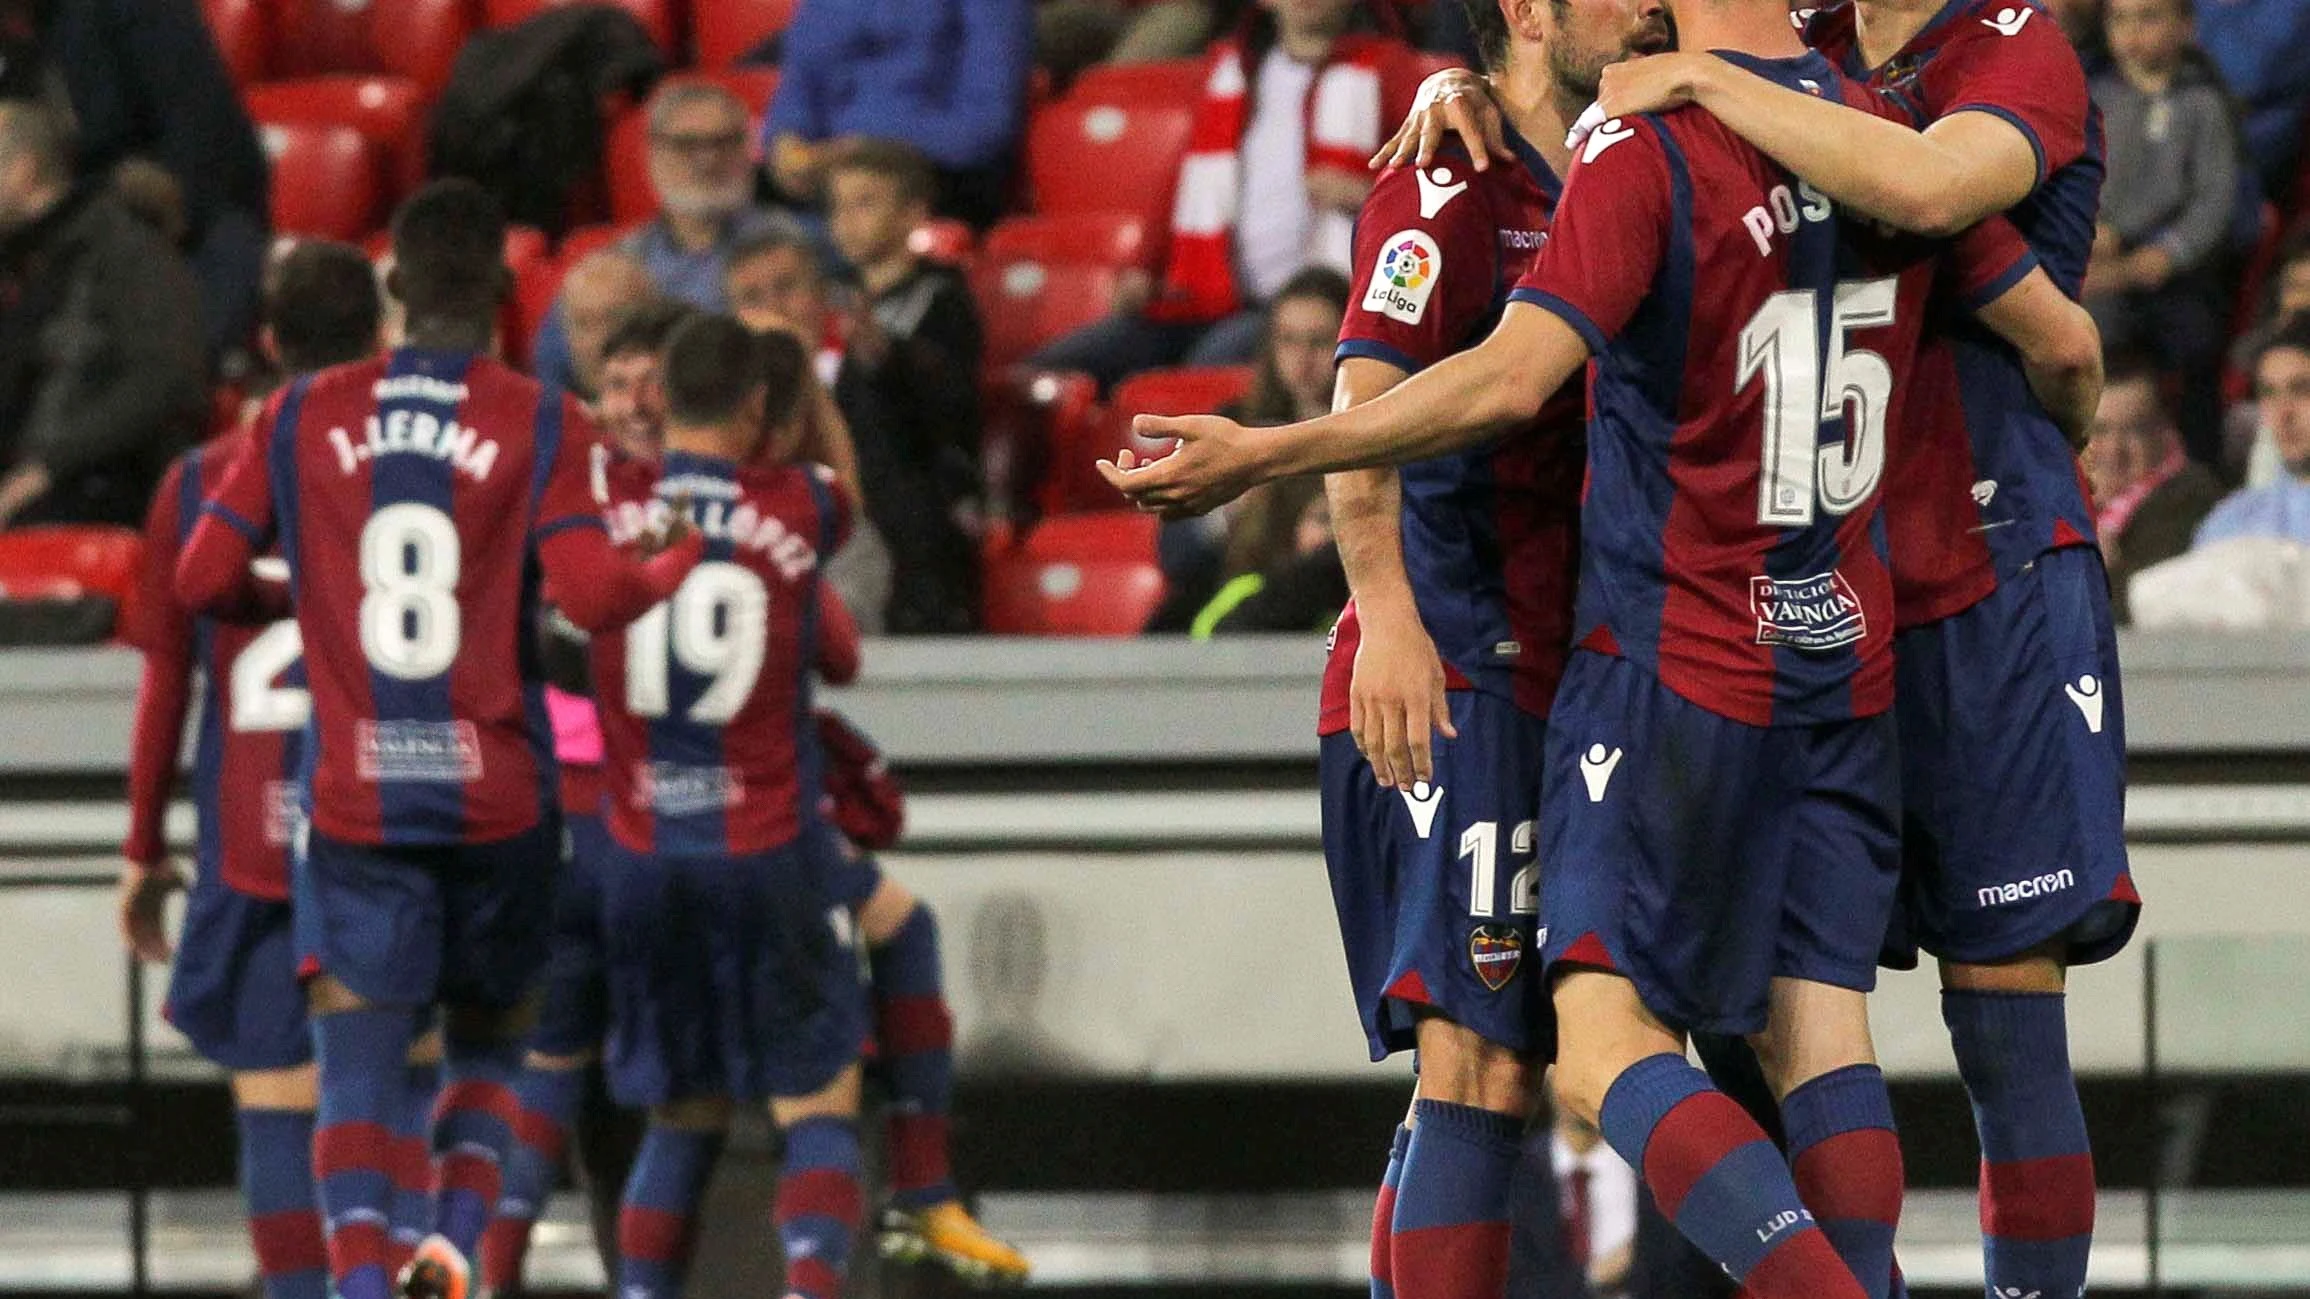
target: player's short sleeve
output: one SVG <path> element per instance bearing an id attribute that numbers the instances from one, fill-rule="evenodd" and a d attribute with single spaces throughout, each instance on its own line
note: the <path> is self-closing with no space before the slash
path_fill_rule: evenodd
<path id="1" fill-rule="evenodd" d="M 144 524 L 142 561 L 136 594 L 121 628 L 121 639 L 131 646 L 149 652 L 181 651 L 189 639 L 190 618 L 175 595 L 174 578 L 185 525 L 182 502 L 188 457 L 180 457 L 169 466 L 153 498 Z"/>
<path id="2" fill-rule="evenodd" d="M 287 406 L 291 389 L 286 387 L 269 397 L 258 417 L 238 433 L 229 435 L 237 439 L 202 507 L 202 514 L 216 519 L 240 533 L 254 551 L 262 552 L 272 543 L 274 522 L 269 452 L 278 433 L 278 422 Z"/>
<path id="3" fill-rule="evenodd" d="M 610 448 L 590 418 L 575 400 L 563 395 L 560 415 L 561 431 L 551 464 L 544 467 L 535 518 L 534 538 L 539 540 L 570 528 L 603 528 L 603 508 L 609 504 Z"/>
<path id="4" fill-rule="evenodd" d="M 1472 168 L 1456 154 L 1427 169 L 1398 168 L 1385 173 L 1374 186 L 1358 215 L 1352 266 L 1356 275 L 1339 336 L 1338 358 L 1363 357 L 1382 361 L 1408 373 L 1426 368 L 1465 345 L 1490 312 L 1499 281 L 1497 240 Z"/>
<path id="5" fill-rule="evenodd" d="M 1663 258 L 1676 203 L 1661 125 L 1653 118 L 1607 121 L 1590 132 L 1569 172 L 1545 245 L 1512 292 L 1511 301 L 1534 304 L 1559 316 L 1580 334 L 1592 352 L 1601 352 L 1645 300 Z"/>
<path id="6" fill-rule="evenodd" d="M 1966 27 L 1947 41 L 1919 74 L 1935 119 L 1961 112 L 1982 111 L 2003 119 L 2022 132 L 2035 152 L 2038 180 L 2078 159 L 2087 149 L 2087 126 L 2093 106 L 2081 61 L 2050 15 L 2023 0 L 2011 0 L 2009 7 L 1981 4 L 1957 20 Z"/>
<path id="7" fill-rule="evenodd" d="M 2004 216 L 1993 216 L 1982 221 L 1952 242 L 1944 259 L 1943 274 L 1948 287 L 1969 310 L 1976 309 L 1996 300 L 2039 266 L 2037 256 L 2020 233 Z"/>

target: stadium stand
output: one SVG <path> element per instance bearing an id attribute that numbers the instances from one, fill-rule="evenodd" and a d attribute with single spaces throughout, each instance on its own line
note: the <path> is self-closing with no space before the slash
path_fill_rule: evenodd
<path id="1" fill-rule="evenodd" d="M 639 22 L 655 44 L 670 58 L 679 60 L 683 50 L 683 5 L 680 0 L 605 0 L 629 13 Z M 493 27 L 511 26 L 549 9 L 584 0 L 486 0 L 484 10 L 486 25 Z"/>
<path id="2" fill-rule="evenodd" d="M 277 232 L 357 241 L 377 228 L 386 211 L 385 161 L 380 150 L 362 132 L 348 125 L 306 121 L 261 121 L 261 138 L 273 168 L 272 219 Z"/>
<path id="3" fill-rule="evenodd" d="M 697 5 L 692 14 L 693 34 L 698 63 L 707 68 L 721 68 L 736 64 L 765 41 L 782 31 L 799 7 L 800 0 L 715 0 Z"/>

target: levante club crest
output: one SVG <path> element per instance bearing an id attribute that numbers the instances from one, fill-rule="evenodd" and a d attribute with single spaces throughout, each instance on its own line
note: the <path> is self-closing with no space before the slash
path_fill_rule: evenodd
<path id="1" fill-rule="evenodd" d="M 1520 967 L 1525 945 L 1523 934 L 1512 927 L 1486 924 L 1475 927 L 1470 936 L 1469 948 L 1472 964 L 1478 976 L 1490 990 L 1497 992 L 1512 980 Z"/>

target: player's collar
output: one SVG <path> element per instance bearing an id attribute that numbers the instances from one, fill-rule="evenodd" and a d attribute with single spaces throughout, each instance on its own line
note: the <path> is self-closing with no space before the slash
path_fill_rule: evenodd
<path id="1" fill-rule="evenodd" d="M 1782 58 L 1769 58 L 1728 49 L 1716 49 L 1709 52 L 1715 56 L 1767 79 L 1781 81 L 1788 77 L 1819 79 L 1836 75 L 1834 67 L 1824 56 L 1809 48 L 1801 55 Z"/>
<path id="2" fill-rule="evenodd" d="M 1906 58 L 1919 58 L 1926 52 L 1929 44 L 1944 29 L 1974 7 L 1978 0 L 1946 0 L 1941 8 L 1881 66 L 1868 67 L 1864 61 L 1857 3 L 1847 21 L 1851 28 L 1848 39 L 1847 62 L 1853 75 L 1865 79 L 1872 78 Z"/>
<path id="3" fill-rule="evenodd" d="M 1562 182 L 1543 156 L 1503 117 L 1501 124 L 1504 137 L 1511 150 L 1537 185 L 1552 203 L 1561 196 Z"/>

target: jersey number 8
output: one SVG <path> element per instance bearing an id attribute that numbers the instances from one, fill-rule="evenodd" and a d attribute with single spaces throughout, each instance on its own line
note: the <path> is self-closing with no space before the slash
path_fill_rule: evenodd
<path id="1" fill-rule="evenodd" d="M 698 563 L 673 596 L 637 620 L 626 633 L 626 693 L 628 710 L 641 717 L 663 717 L 670 711 L 669 658 L 689 671 L 712 679 L 685 713 L 688 721 L 716 725 L 728 723 L 750 697 L 764 661 L 768 623 L 769 591 L 759 575 L 742 566 L 724 561 Z"/>
<path id="2" fill-rule="evenodd" d="M 461 570 L 461 544 L 452 519 L 435 506 L 402 501 L 377 510 L 364 527 L 359 544 L 360 571 L 364 592 L 359 611 L 360 636 L 365 655 L 376 670 L 400 680 L 426 680 L 447 672 L 457 655 L 461 638 L 461 612 L 455 593 Z"/>
<path id="3" fill-rule="evenodd" d="M 1897 280 L 1884 278 L 1837 284 L 1824 348 L 1818 292 L 1811 289 L 1776 292 L 1762 305 L 1739 336 L 1740 366 L 1735 378 L 1736 393 L 1761 374 L 1765 382 L 1758 522 L 1769 527 L 1805 527 L 1815 520 L 1815 504 L 1832 515 L 1846 515 L 1876 492 L 1885 461 L 1887 422 L 1895 378 L 1885 358 L 1872 351 L 1844 348 L 1848 331 L 1892 325 L 1896 317 Z M 1821 444 L 1821 424 L 1845 416 L 1850 440 Z"/>

